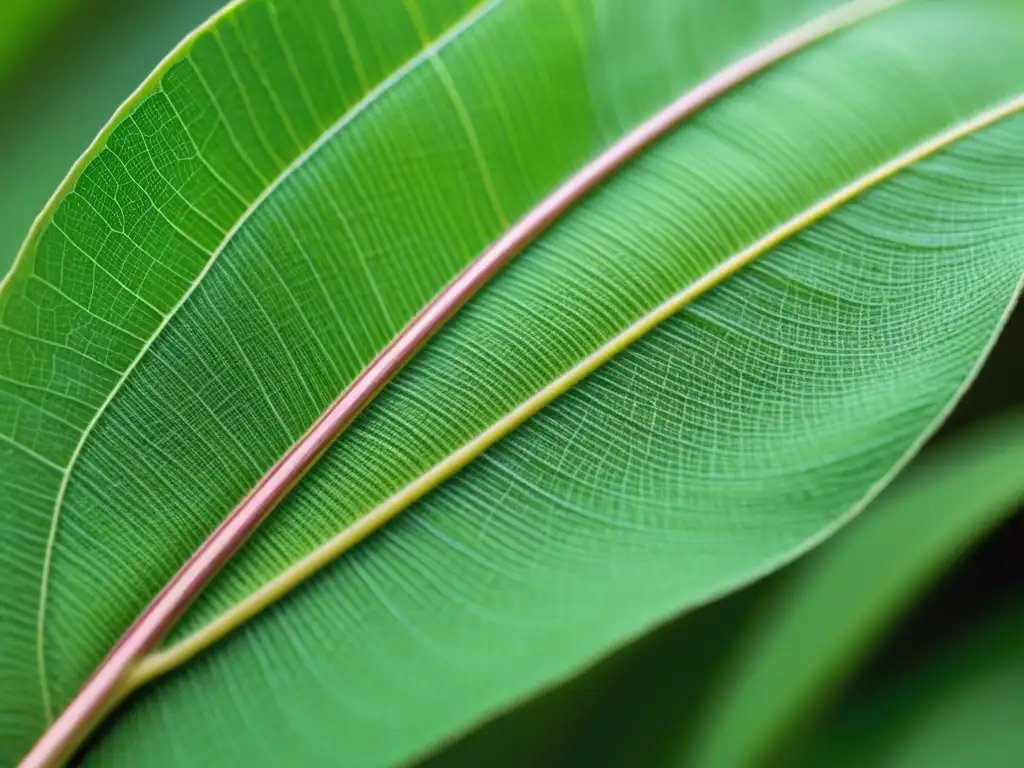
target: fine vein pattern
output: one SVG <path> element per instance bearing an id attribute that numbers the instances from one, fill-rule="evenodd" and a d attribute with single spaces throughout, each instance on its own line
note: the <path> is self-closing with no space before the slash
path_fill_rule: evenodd
<path id="1" fill-rule="evenodd" d="M 0 746 L 3 755 L 22 753 L 45 722 L 39 647 L 52 709 L 59 710 L 129 622 L 217 522 L 362 367 L 455 272 L 572 171 L 674 97 L 756 48 L 838 5 L 827 0 L 696 2 L 387 2 L 246 0 L 198 37 L 152 93 L 122 120 L 43 228 L 0 298 L 0 456 L 4 561 L 19 585 L 2 595 Z M 363 765 L 402 761 L 461 727 L 570 671 L 655 622 L 778 565 L 855 508 L 940 415 L 972 375 L 1015 298 L 1021 274 L 1022 120 L 1012 116 L 906 171 L 759 260 L 621 354 L 299 590 L 138 698 L 85 757 L 98 763 L 195 764 L 290 759 Z M 662 301 L 815 202 L 913 147 L 1022 93 L 1024 9 L 1013 0 L 908 0 L 792 58 L 720 100 L 621 172 L 512 264 L 444 329 L 338 442 L 196 604 L 171 642 L 204 626 L 457 449 Z M 451 43 L 431 49 L 326 141 L 324 131 L 422 50 L 447 34 Z M 53 536 L 41 647 L 39 588 L 51 528 Z M 65 476 L 59 526 L 50 521 Z M 243 745 L 216 736 L 251 733 Z"/>

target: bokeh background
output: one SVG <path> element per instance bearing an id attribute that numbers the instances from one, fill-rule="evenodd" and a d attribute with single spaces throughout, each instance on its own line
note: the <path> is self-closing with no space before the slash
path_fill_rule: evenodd
<path id="1" fill-rule="evenodd" d="M 0 273 L 7 272 L 32 221 L 69 169 L 113 112 L 176 43 L 222 4 L 221 0 L 0 0 Z M 862 673 L 852 691 L 863 691 L 882 684 L 925 652 L 954 642 L 980 617 L 1005 602 L 1024 604 L 1024 516 L 1020 511 L 944 576 L 891 633 L 884 649 Z M 935 441 L 943 441 L 978 420 L 997 417 L 1011 408 L 1024 408 L 1024 310 L 1019 309 L 980 378 Z M 684 631 L 670 626 L 661 632 Z"/>

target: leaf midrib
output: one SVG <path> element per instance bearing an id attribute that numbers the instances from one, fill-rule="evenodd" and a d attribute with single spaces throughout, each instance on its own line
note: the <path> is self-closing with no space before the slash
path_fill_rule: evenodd
<path id="1" fill-rule="evenodd" d="M 188 601 L 216 575 L 218 558 L 230 558 L 273 506 L 276 492 L 265 493 L 264 484 L 276 479 L 280 494 L 287 493 L 298 479 L 288 479 L 289 467 L 274 477 L 282 465 L 296 466 L 295 452 L 307 457 L 299 460 L 299 477 L 312 465 L 325 447 L 320 443 L 325 434 L 329 444 L 349 422 L 337 426 L 335 406 L 345 419 L 347 390 L 304 437 L 266 474 L 250 495 L 260 499 L 251 504 L 249 495 L 215 530 L 133 624 L 26 759 L 44 762 L 71 754 L 107 710 L 132 688 L 132 675 L 188 604 Z M 600 154 L 511 228 L 484 256 L 493 256 L 504 248 L 508 259 L 512 257 L 578 200 L 639 152 L 689 115 L 776 62 L 829 35 L 877 13 L 900 4 L 904 0 L 850 0 L 780 36 L 713 75 Z M 455 295 L 452 313 L 480 286 L 471 284 L 479 276 L 485 283 L 505 261 L 500 256 L 489 261 L 483 257 L 472 263 L 465 273 L 473 273 L 482 260 L 486 265 L 467 281 L 468 291 L 462 291 L 459 285 L 449 286 L 423 313 L 430 315 L 442 298 L 449 300 Z M 409 347 L 397 358 L 401 367 L 419 348 L 408 344 L 417 335 L 416 318 L 351 386 L 399 345 Z M 376 396 L 391 375 L 376 378 L 369 397 Z M 434 314 L 436 321 L 425 319 L 427 326 L 436 330 L 449 316 Z M 435 50 L 420 53 L 436 62 Z M 323 420 L 334 423 L 323 432 Z"/>
<path id="2" fill-rule="evenodd" d="M 732 256 L 653 309 L 455 451 L 359 519 L 216 618 L 168 648 L 146 656 L 131 674 L 129 688 L 134 688 L 182 664 L 277 601 L 451 477 L 538 412 L 687 305 L 787 239 L 793 237 L 873 187 L 972 134 L 1024 110 L 1024 92 L 957 123 L 838 189 L 783 223 L 746 248 Z"/>
<path id="3" fill-rule="evenodd" d="M 37 620 L 37 663 L 42 701 L 47 722 L 52 722 L 54 717 L 45 664 L 45 628 L 49 578 L 64 497 L 76 462 L 91 434 L 121 389 L 158 338 L 202 282 L 220 255 L 241 229 L 269 197 L 294 173 L 316 155 L 323 146 L 392 88 L 422 65 L 435 58 L 437 54 L 501 4 L 505 0 L 481 0 L 470 11 L 432 41 L 424 40 L 424 47 L 394 71 L 322 132 L 315 141 L 282 171 L 246 209 L 212 252 L 206 263 L 177 302 L 168 312 L 132 361 L 120 376 L 83 431 L 65 467 L 61 468 L 62 478 L 55 501 L 43 559 Z M 190 34 L 175 50 L 164 59 L 142 87 L 129 98 L 78 162 L 38 219 L 6 278 L 0 284 L 0 292 L 38 240 L 38 236 L 50 225 L 52 215 L 77 180 L 78 175 L 103 148 L 111 130 L 147 95 L 149 86 L 185 53 L 185 59 L 192 43 L 222 19 L 227 17 L 245 0 L 235 0 Z"/>

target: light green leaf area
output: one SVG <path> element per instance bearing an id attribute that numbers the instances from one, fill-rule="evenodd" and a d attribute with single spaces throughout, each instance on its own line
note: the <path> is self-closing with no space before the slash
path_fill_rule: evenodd
<path id="1" fill-rule="evenodd" d="M 6 573 L 0 612 L 0 755 L 23 752 L 141 609 L 243 494 L 426 301 L 484 247 L 577 168 L 676 96 L 837 4 L 820 0 L 701 2 L 387 2 L 246 0 L 204 29 L 122 114 L 32 237 L 0 297 L 0 557 Z M 637 342 L 305 585 L 130 701 L 85 758 L 99 764 L 384 764 L 407 759 L 679 612 L 778 567 L 858 510 L 930 431 L 973 376 L 1016 297 L 1024 267 L 1024 119 L 1009 115 L 888 180 L 790 240 Z M 800 52 L 704 110 L 589 196 L 467 305 L 333 447 L 193 607 L 170 641 L 185 639 L 430 469 L 672 296 L 788 220 L 926 142 L 1024 92 L 1024 8 L 1014 0 L 908 0 Z"/>
<path id="2" fill-rule="evenodd" d="M 685 746 L 683 764 L 703 766 L 763 765 L 800 735 L 812 732 L 816 713 L 823 711 L 823 699 L 837 690 L 921 589 L 1024 500 L 1024 413 L 1010 413 L 918 462 L 867 513 L 799 567 L 755 625 L 742 650 L 731 659 L 729 677 L 706 716 L 698 740 Z"/>
<path id="3" fill-rule="evenodd" d="M 889 723 L 897 704 L 867 703 L 874 694 L 845 696 L 847 675 L 859 666 L 910 605 L 950 564 L 985 537 L 1024 497 L 1024 413 L 1008 412 L 924 451 L 858 519 L 805 559 L 747 589 L 681 617 L 553 691 L 492 722 L 423 764 L 432 768 L 470 766 L 771 765 L 791 763 L 797 755 L 815 765 L 874 765 L 874 749 L 906 725 L 902 716 Z M 907 684 L 913 693 L 901 694 L 902 677 L 886 685 L 886 694 L 920 705 L 919 683 Z M 853 701 L 832 712 L 824 693 Z M 976 729 L 958 729 L 968 743 Z M 953 662 L 951 676 L 961 675 L 959 662 Z"/>
<path id="4" fill-rule="evenodd" d="M 892 679 L 890 684 L 858 692 L 830 718 L 822 736 L 792 764 L 809 766 L 830 765 L 842 768 L 866 765 L 893 768 L 985 766 L 989 768 L 1014 768 L 1024 753 L 1024 732 L 1019 725 L 1024 719 L 1024 619 L 1019 595 L 963 638 L 925 654 L 923 660 Z"/>

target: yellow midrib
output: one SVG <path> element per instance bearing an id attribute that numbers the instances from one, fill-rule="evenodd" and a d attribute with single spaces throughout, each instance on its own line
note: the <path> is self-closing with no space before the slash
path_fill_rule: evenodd
<path id="1" fill-rule="evenodd" d="M 329 540 L 205 626 L 171 646 L 145 657 L 131 674 L 128 687 L 133 689 L 151 679 L 180 665 L 274 603 L 467 465 L 508 434 L 665 320 L 752 261 L 869 189 L 923 159 L 967 136 L 1024 109 L 1024 93 L 947 129 L 841 188 L 787 221 L 698 279 L 628 327 L 446 458 Z"/>

